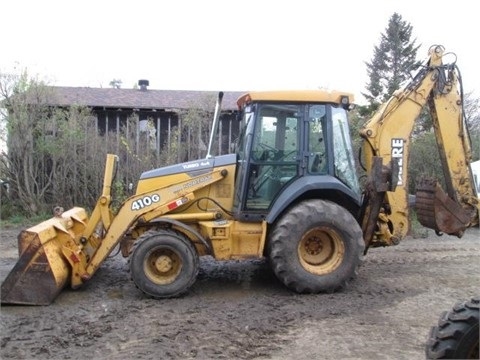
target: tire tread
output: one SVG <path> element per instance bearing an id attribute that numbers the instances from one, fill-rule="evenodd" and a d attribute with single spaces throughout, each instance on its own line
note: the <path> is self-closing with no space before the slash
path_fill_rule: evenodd
<path id="1" fill-rule="evenodd" d="M 477 341 L 477 358 L 478 358 L 479 317 L 480 295 L 472 298 L 468 301 L 458 302 L 453 306 L 451 310 L 442 312 L 436 326 L 431 327 L 426 344 L 426 355 L 428 359 L 452 359 L 465 358 L 465 355 L 470 353 L 472 349 L 466 349 L 464 342 L 472 343 L 470 336 L 476 337 Z"/>

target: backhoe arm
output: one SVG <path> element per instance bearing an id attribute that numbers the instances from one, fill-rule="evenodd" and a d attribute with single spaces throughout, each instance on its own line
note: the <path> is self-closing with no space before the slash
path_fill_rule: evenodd
<path id="1" fill-rule="evenodd" d="M 364 140 L 363 149 L 368 178 L 361 218 L 364 235 L 367 246 L 382 246 L 395 244 L 405 237 L 409 230 L 408 205 L 408 170 L 407 163 L 411 146 L 411 135 L 417 119 L 425 105 L 430 110 L 445 177 L 447 195 L 442 192 L 436 181 L 425 181 L 419 185 L 416 205 L 422 224 L 437 231 L 461 236 L 466 228 L 478 224 L 478 202 L 474 188 L 473 179 L 469 165 L 472 159 L 470 141 L 463 118 L 462 98 L 459 86 L 459 79 L 455 66 L 442 64 L 443 47 L 435 46 L 430 49 L 429 60 L 408 85 L 393 94 L 389 101 L 382 105 L 360 132 Z M 381 180 L 378 176 L 379 172 L 386 174 Z M 383 186 L 378 185 L 379 181 L 384 181 Z"/>

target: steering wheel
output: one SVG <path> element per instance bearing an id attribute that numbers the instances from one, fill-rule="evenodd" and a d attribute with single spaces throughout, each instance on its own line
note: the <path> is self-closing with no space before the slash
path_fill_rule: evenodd
<path id="1" fill-rule="evenodd" d="M 261 155 L 259 159 L 256 160 L 261 160 L 265 161 L 267 160 L 271 160 L 275 159 L 278 150 L 271 146 L 267 144 L 263 143 L 258 143 L 258 147 L 262 149 L 263 150 Z"/>

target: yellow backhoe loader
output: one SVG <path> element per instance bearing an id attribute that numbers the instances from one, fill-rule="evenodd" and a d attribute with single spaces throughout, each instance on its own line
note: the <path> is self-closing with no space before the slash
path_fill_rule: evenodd
<path id="1" fill-rule="evenodd" d="M 50 304 L 67 284 L 76 289 L 90 279 L 118 244 L 123 256 L 127 257 L 132 280 L 138 288 L 152 298 L 176 297 L 186 292 L 196 279 L 199 268 L 199 256 L 210 255 L 219 260 L 269 257 L 274 273 L 290 289 L 299 293 L 331 292 L 343 287 L 354 275 L 369 247 L 394 245 L 407 235 L 409 225 L 407 191 L 407 164 L 412 130 L 422 108 L 428 107 L 432 117 L 445 176 L 446 192 L 433 179 L 419 184 L 416 205 L 420 221 L 437 232 L 461 236 L 467 228 L 479 225 L 479 205 L 470 165 L 472 158 L 469 136 L 464 122 L 462 89 L 456 64 L 443 64 L 444 47 L 432 46 L 428 60 L 409 84 L 394 94 L 365 125 L 361 132 L 364 142 L 362 156 L 368 177 L 365 189 L 361 192 L 350 138 L 347 114 L 354 102 L 350 93 L 317 90 L 298 91 L 249 92 L 237 99 L 242 132 L 232 154 L 217 156 L 210 154 L 216 133 L 223 93 L 218 95 L 207 158 L 147 171 L 140 176 L 135 194 L 125 201 L 115 214 L 110 207 L 112 178 L 117 162 L 115 154 L 107 156 L 102 194 L 90 216 L 81 207 L 65 211 L 58 207 L 53 218 L 19 234 L 19 259 L 1 286 L 1 304 Z"/>

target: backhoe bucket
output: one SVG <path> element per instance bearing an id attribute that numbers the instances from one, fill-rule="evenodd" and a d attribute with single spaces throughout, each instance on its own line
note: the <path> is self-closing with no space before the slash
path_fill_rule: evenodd
<path id="1" fill-rule="evenodd" d="M 78 242 L 87 221 L 87 215 L 85 210 L 81 208 L 73 208 L 35 226 L 21 232 L 18 237 L 19 259 L 4 281 L 1 286 L 1 304 L 48 305 L 55 299 L 68 282 L 71 274 L 71 265 L 62 252 L 62 248 L 71 241 Z"/>
<path id="2" fill-rule="evenodd" d="M 424 226 L 434 230 L 438 233 L 444 233 L 461 237 L 470 223 L 472 216 L 470 212 L 462 207 L 445 193 L 439 184 L 434 180 L 423 180 L 417 187 L 415 206 L 418 220 Z"/>

